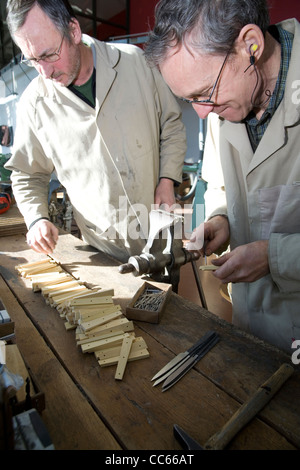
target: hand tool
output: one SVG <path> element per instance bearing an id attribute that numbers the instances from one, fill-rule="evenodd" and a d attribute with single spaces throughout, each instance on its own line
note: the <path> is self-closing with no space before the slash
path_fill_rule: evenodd
<path id="1" fill-rule="evenodd" d="M 191 347 L 185 351 L 180 353 L 167 364 L 156 374 L 152 377 L 151 381 L 156 380 L 154 386 L 164 379 L 169 375 L 176 369 L 185 361 L 190 358 L 193 354 L 202 348 L 206 346 L 206 344 L 218 335 L 213 331 L 209 331 L 201 338 Z"/>
<path id="2" fill-rule="evenodd" d="M 223 427 L 223 428 L 209 439 L 204 446 L 202 446 L 194 440 L 181 428 L 176 423 L 173 429 L 175 437 L 179 440 L 183 447 L 192 450 L 220 450 L 224 449 L 238 432 L 258 414 L 271 399 L 286 381 L 293 373 L 294 369 L 291 365 L 286 363 L 281 365 L 279 369 L 265 382 L 259 387 L 252 397 L 243 404 Z"/>
<path id="3" fill-rule="evenodd" d="M 184 449 L 193 450 L 205 450 L 197 441 L 192 438 L 180 427 L 176 424 L 175 424 L 173 428 L 174 435 L 178 441 Z"/>
<path id="4" fill-rule="evenodd" d="M 149 215 L 150 225 L 149 235 L 147 243 L 141 254 L 129 257 L 128 262 L 119 267 L 120 274 L 132 273 L 136 276 L 149 275 L 154 281 L 171 283 L 174 292 L 178 292 L 179 277 L 180 267 L 190 261 L 199 259 L 200 255 L 198 252 L 191 252 L 183 248 L 181 226 L 183 219 L 181 216 L 161 210 L 152 210 Z M 202 291 L 198 291 L 203 305 L 206 304 Z M 180 227 L 180 233 L 178 233 L 177 227 Z"/>
<path id="5" fill-rule="evenodd" d="M 219 336 L 217 335 L 209 341 L 204 347 L 197 351 L 195 351 L 193 355 L 185 362 L 181 365 L 167 378 L 163 384 L 162 389 L 163 392 L 169 389 L 183 377 L 202 357 L 207 354 L 212 347 L 216 345 L 219 340 Z"/>
<path id="6" fill-rule="evenodd" d="M 205 334 L 198 342 L 185 352 L 179 354 L 158 372 L 151 380 L 156 380 L 153 386 L 155 386 L 164 381 L 162 389 L 163 392 L 172 387 L 176 383 L 216 344 L 219 340 L 219 336 L 214 332 L 210 331 Z"/>

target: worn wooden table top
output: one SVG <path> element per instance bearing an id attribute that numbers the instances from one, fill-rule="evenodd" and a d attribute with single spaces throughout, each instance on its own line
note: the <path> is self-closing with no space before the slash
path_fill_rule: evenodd
<path id="1" fill-rule="evenodd" d="M 74 330 L 68 331 L 56 309 L 47 305 L 41 294 L 32 292 L 30 281 L 20 277 L 15 269 L 16 265 L 46 258 L 29 249 L 25 241 L 25 235 L 0 237 L 0 295 L 16 325 L 16 341 L 29 369 L 46 399 L 46 407 L 42 416 L 56 449 L 81 450 L 97 449 L 114 450 L 180 450 L 181 446 L 173 436 L 173 424 L 177 424 L 202 445 L 226 423 L 237 409 L 285 362 L 291 363 L 291 357 L 253 337 L 249 336 L 200 307 L 172 293 L 159 325 L 135 321 L 135 334 L 145 339 L 150 353 L 150 358 L 128 363 L 122 381 L 114 380 L 115 366 L 100 368 L 93 354 L 83 354 L 76 344 Z M 298 366 L 295 372 L 265 408 L 229 444 L 228 449 L 300 449 L 300 383 Z M 119 274 L 117 262 L 85 245 L 78 239 L 68 234 L 61 235 L 54 257 L 67 271 L 92 285 L 115 289 L 115 301 L 124 309 L 144 280 L 129 274 Z M 152 387 L 151 377 L 175 355 L 187 349 L 209 330 L 216 330 L 222 340 L 173 387 L 163 393 L 160 385 Z"/>

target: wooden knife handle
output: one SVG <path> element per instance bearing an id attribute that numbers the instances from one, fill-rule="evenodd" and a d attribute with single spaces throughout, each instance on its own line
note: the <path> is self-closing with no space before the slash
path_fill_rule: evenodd
<path id="1" fill-rule="evenodd" d="M 263 384 L 259 388 L 251 398 L 241 406 L 231 418 L 223 427 L 223 428 L 209 439 L 203 448 L 209 450 L 223 450 L 226 446 L 241 429 L 264 407 L 281 387 L 289 377 L 293 374 L 294 370 L 292 366 L 288 364 L 282 364 L 280 368 Z"/>

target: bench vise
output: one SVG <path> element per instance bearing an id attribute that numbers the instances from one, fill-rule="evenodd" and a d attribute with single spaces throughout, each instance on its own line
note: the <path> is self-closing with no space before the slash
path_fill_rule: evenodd
<path id="1" fill-rule="evenodd" d="M 178 287 L 180 276 L 180 267 L 189 262 L 197 260 L 200 255 L 196 252 L 191 252 L 185 249 L 182 242 L 181 229 L 176 231 L 176 227 L 183 219 L 181 216 L 161 210 L 154 210 L 150 212 L 150 224 L 149 237 L 146 245 L 141 254 L 137 256 L 132 256 L 128 259 L 128 263 L 124 264 L 119 267 L 120 274 L 133 273 L 135 276 L 148 275 L 154 280 L 158 282 L 163 282 L 171 284 L 174 292 L 178 292 Z"/>

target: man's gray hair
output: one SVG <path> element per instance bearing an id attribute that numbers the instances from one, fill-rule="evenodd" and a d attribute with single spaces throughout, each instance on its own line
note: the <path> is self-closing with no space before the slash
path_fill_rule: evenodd
<path id="1" fill-rule="evenodd" d="M 24 24 L 28 14 L 35 5 L 38 5 L 50 19 L 56 27 L 66 38 L 70 40 L 70 23 L 74 20 L 75 16 L 68 0 L 7 0 L 7 24 L 12 38 L 14 39 L 16 33 Z"/>
<path id="2" fill-rule="evenodd" d="M 155 9 L 155 24 L 145 48 L 145 55 L 148 63 L 153 66 L 158 66 L 166 57 L 171 48 L 184 43 L 187 35 L 189 35 L 189 46 L 200 52 L 220 55 L 224 55 L 231 50 L 242 28 L 248 24 L 256 24 L 265 35 L 270 22 L 267 0 L 160 0 Z"/>

